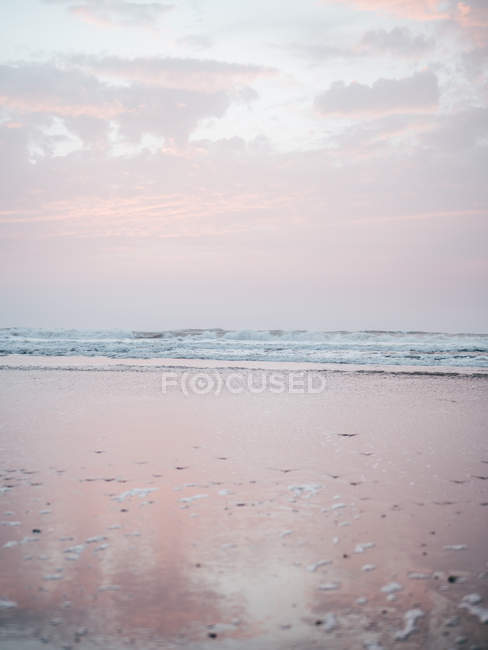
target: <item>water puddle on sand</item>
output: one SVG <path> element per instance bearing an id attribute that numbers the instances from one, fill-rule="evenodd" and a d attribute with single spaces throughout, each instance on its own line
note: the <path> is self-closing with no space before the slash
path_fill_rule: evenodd
<path id="1" fill-rule="evenodd" d="M 159 373 L 107 373 L 47 371 L 2 372 L 2 436 L 0 486 L 0 642 L 2 648 L 197 648 L 267 649 L 308 648 L 486 648 L 488 643 L 488 547 L 486 536 L 488 513 L 488 454 L 485 439 L 487 381 L 473 379 L 334 376 L 325 395 L 235 395 L 186 397 L 175 391 L 163 398 L 159 393 Z"/>

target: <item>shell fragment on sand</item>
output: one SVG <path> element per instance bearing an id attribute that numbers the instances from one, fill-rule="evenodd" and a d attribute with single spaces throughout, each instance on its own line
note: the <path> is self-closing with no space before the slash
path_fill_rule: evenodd
<path id="1" fill-rule="evenodd" d="M 330 560 L 320 560 L 315 563 L 311 564 L 306 567 L 308 571 L 313 572 L 314 572 L 319 568 L 323 566 L 329 565 L 333 562 Z"/>
<path id="2" fill-rule="evenodd" d="M 363 553 L 364 551 L 375 547 L 375 543 L 373 542 L 366 542 L 364 543 L 358 543 L 355 548 L 353 553 Z"/>
<path id="3" fill-rule="evenodd" d="M 198 494 L 193 496 L 180 498 L 180 501 L 184 503 L 191 503 L 194 501 L 199 500 L 204 498 L 208 498 L 208 494 Z"/>
<path id="4" fill-rule="evenodd" d="M 65 549 L 63 553 L 70 554 L 76 554 L 78 555 L 84 550 L 85 546 L 84 544 L 80 544 Z"/>
<path id="5" fill-rule="evenodd" d="M 5 543 L 2 548 L 12 548 L 18 545 L 20 543 L 16 540 L 12 540 Z"/>
<path id="6" fill-rule="evenodd" d="M 159 488 L 134 488 L 124 492 L 117 496 L 112 499 L 120 502 L 124 502 L 128 498 L 135 496 L 142 498 L 146 497 L 149 494 L 157 490 Z"/>
<path id="7" fill-rule="evenodd" d="M 47 581 L 52 581 L 64 579 L 62 573 L 55 573 L 53 574 L 48 574 L 43 576 L 43 579 Z"/>
<path id="8" fill-rule="evenodd" d="M 403 589 L 402 585 L 396 582 L 391 582 L 381 588 L 382 593 L 392 594 Z"/>
<path id="9" fill-rule="evenodd" d="M 324 620 L 323 628 L 325 632 L 329 632 L 333 630 L 337 627 L 337 620 L 335 614 L 330 612 L 325 615 Z"/>

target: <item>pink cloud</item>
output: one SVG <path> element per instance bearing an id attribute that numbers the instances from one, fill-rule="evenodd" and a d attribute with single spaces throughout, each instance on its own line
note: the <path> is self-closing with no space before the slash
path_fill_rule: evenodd
<path id="1" fill-rule="evenodd" d="M 451 16 L 446 10 L 441 8 L 443 4 L 440 0 L 341 0 L 341 1 L 353 4 L 360 9 L 369 11 L 373 11 L 392 14 L 411 19 L 423 21 L 447 19 Z"/>
<path id="2" fill-rule="evenodd" d="M 66 4 L 69 12 L 76 17 L 85 22 L 101 26 L 139 26 L 153 28 L 159 17 L 173 9 L 174 5 L 157 2 L 145 2 L 141 3 L 122 0 L 86 0 L 80 4 L 73 0 L 44 0 L 44 2 L 52 4 Z"/>
<path id="3" fill-rule="evenodd" d="M 52 117 L 60 117 L 82 137 L 94 130 L 99 132 L 101 125 L 94 120 L 102 120 L 107 128 L 109 120 L 115 120 L 121 133 L 130 140 L 137 142 L 144 133 L 157 135 L 183 142 L 202 119 L 221 117 L 226 111 L 232 101 L 241 102 L 243 98 L 232 89 L 228 92 L 220 91 L 165 87 L 136 83 L 125 86 L 117 86 L 106 83 L 80 70 L 63 68 L 51 63 L 41 64 L 0 65 L 0 104 L 11 113 L 10 118 L 20 115 L 25 119 L 28 114 L 36 122 L 42 114 L 48 122 Z"/>
<path id="4" fill-rule="evenodd" d="M 428 21 L 449 21 L 457 25 L 472 39 L 479 44 L 485 44 L 488 40 L 487 32 L 488 22 L 488 7 L 485 0 L 444 0 L 339 0 L 346 3 L 352 4 L 360 10 L 371 11 L 394 15 L 399 17 L 423 22 Z"/>
<path id="5" fill-rule="evenodd" d="M 69 57 L 69 63 L 91 74 L 95 74 L 169 88 L 183 88 L 208 92 L 227 89 L 248 83 L 257 78 L 273 76 L 277 70 L 266 66 L 248 64 L 230 63 L 208 59 L 160 57 L 139 57 L 130 59 L 113 56 L 99 57 L 86 55 Z"/>
<path id="6" fill-rule="evenodd" d="M 457 2 L 457 10 L 456 19 L 458 23 L 472 38 L 478 45 L 482 46 L 488 44 L 488 6 L 484 0 L 466 0 L 466 2 Z"/>

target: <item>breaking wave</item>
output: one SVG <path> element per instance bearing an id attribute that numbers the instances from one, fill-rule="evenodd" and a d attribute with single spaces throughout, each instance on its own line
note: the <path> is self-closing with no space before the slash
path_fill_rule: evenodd
<path id="1" fill-rule="evenodd" d="M 5 328 L 0 330 L 0 355 L 82 356 L 121 359 L 190 359 L 236 361 L 306 362 L 334 364 L 352 364 L 390 366 L 396 365 L 488 368 L 488 334 L 482 334 L 405 331 L 334 331 L 187 329 L 152 331 Z"/>

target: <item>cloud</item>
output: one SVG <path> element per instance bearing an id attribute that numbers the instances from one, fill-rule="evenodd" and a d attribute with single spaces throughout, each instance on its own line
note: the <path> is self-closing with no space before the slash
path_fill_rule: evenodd
<path id="1" fill-rule="evenodd" d="M 173 5 L 156 2 L 146 3 L 130 2 L 123 0 L 85 0 L 80 3 L 75 0 L 43 0 L 49 4 L 65 4 L 70 13 L 83 21 L 101 26 L 132 26 L 153 27 L 156 21 L 164 14 L 174 9 Z"/>
<path id="2" fill-rule="evenodd" d="M 453 114 L 442 117 L 431 131 L 423 135 L 422 142 L 434 150 L 446 153 L 457 153 L 471 150 L 476 147 L 488 143 L 488 108 L 472 107 L 463 110 Z"/>
<path id="3" fill-rule="evenodd" d="M 486 0 L 362 0 L 340 0 L 362 10 L 394 15 L 399 17 L 423 22 L 430 21 L 444 21 L 455 24 L 471 39 L 480 45 L 488 43 L 488 8 Z"/>
<path id="4" fill-rule="evenodd" d="M 341 0 L 353 5 L 362 10 L 372 11 L 396 15 L 420 21 L 449 19 L 450 15 L 449 11 L 445 9 L 445 3 L 440 2 L 440 0 Z M 454 3 L 448 0 L 448 6 Z M 330 0 L 323 0 L 327 2 Z"/>
<path id="5" fill-rule="evenodd" d="M 424 71 L 402 79 L 388 79 L 380 78 L 370 86 L 356 82 L 348 84 L 338 81 L 332 84 L 329 89 L 317 96 L 315 100 L 315 105 L 318 111 L 323 114 L 355 115 L 370 114 L 385 114 L 408 111 L 419 111 L 431 110 L 437 106 L 439 98 L 438 84 L 436 75 L 430 71 Z"/>
<path id="6" fill-rule="evenodd" d="M 118 118 L 121 134 L 133 141 L 138 141 L 143 134 L 155 134 L 174 139 L 180 143 L 184 142 L 202 119 L 211 117 L 218 118 L 223 116 L 230 104 L 230 97 L 221 91 L 208 93 L 181 89 L 170 89 L 150 87 L 139 84 L 134 84 L 129 88 L 120 91 L 125 110 Z"/>
<path id="7" fill-rule="evenodd" d="M 80 71 L 62 69 L 53 64 L 37 64 L 25 63 L 14 65 L 0 65 L 0 104 L 19 113 L 32 113 L 75 116 L 89 116 L 104 119 L 111 119 L 125 110 L 120 102 L 115 89 L 111 88 L 94 78 Z"/>
<path id="8" fill-rule="evenodd" d="M 0 65 L 0 104 L 7 112 L 9 117 L 17 115 L 28 119 L 30 123 L 39 121 L 41 115 L 45 124 L 52 117 L 59 117 L 82 138 L 98 138 L 110 122 L 115 122 L 124 136 L 135 142 L 145 133 L 159 135 L 183 143 L 203 118 L 217 118 L 223 115 L 232 101 L 242 101 L 242 97 L 219 91 L 201 91 L 182 88 L 169 88 L 150 86 L 135 82 L 127 86 L 110 85 L 80 70 L 65 69 L 50 63 L 42 64 Z"/>
<path id="9" fill-rule="evenodd" d="M 463 66 L 466 72 L 471 78 L 478 79 L 488 78 L 488 45 L 483 47 L 478 47 L 466 52 L 462 56 L 462 60 Z"/>
<path id="10" fill-rule="evenodd" d="M 342 133 L 332 137 L 332 145 L 335 149 L 340 151 L 343 156 L 347 155 L 350 162 L 361 160 L 370 160 L 383 157 L 397 153 L 407 154 L 418 149 L 419 139 L 424 133 L 432 131 L 436 124 L 436 117 L 430 114 L 417 114 L 391 114 L 367 120 L 363 120 L 347 127 Z"/>
<path id="11" fill-rule="evenodd" d="M 376 320 L 378 305 L 383 307 L 382 318 L 400 309 L 398 320 L 408 317 L 409 309 L 402 305 L 408 295 L 413 304 L 429 307 L 445 286 L 447 306 L 452 306 L 454 294 L 464 300 L 467 286 L 477 288 L 471 306 L 480 305 L 486 273 L 484 245 L 488 199 L 485 168 L 488 162 L 488 149 L 478 137 L 474 150 L 445 151 L 433 142 L 429 147 L 384 149 L 381 156 L 355 158 L 353 137 L 348 149 L 281 152 L 236 138 L 214 143 L 199 142 L 179 151 L 116 157 L 97 151 L 81 151 L 62 157 L 45 157 L 28 165 L 23 128 L 0 130 L 0 139 L 5 135 L 6 148 L 0 147 L 2 206 L 0 217 L 0 233 L 10 286 L 23 278 L 31 290 L 14 293 L 18 304 L 29 304 L 40 294 L 52 295 L 57 282 L 65 282 L 68 288 L 60 304 L 74 318 L 93 305 L 93 296 L 106 305 L 106 295 L 121 296 L 114 302 L 124 310 L 135 298 L 146 294 L 149 317 L 154 318 L 154 296 L 164 296 L 161 318 L 168 312 L 167 286 L 175 293 L 175 311 L 185 289 L 184 276 L 189 279 L 185 303 L 191 304 L 196 282 L 202 282 L 197 294 L 216 305 L 215 320 L 224 319 L 229 306 L 240 308 L 235 295 L 236 279 L 244 298 L 264 282 L 277 283 L 262 299 L 284 310 L 292 298 L 294 311 L 305 290 L 311 294 L 306 310 L 317 308 L 317 295 L 327 295 L 323 319 L 352 300 Z M 385 132 L 409 127 L 397 115 L 377 126 Z M 82 278 L 90 289 L 82 300 L 72 289 L 71 277 Z M 133 292 L 119 294 L 127 278 L 135 283 Z M 229 298 L 223 300 L 220 283 L 225 279 L 229 284 Z M 115 282 L 102 291 L 99 286 L 112 272 Z M 105 248 L 93 264 L 93 250 Z M 110 248 L 119 248 L 120 256 L 115 260 Z M 54 271 L 49 278 L 46 266 Z"/>
<path id="12" fill-rule="evenodd" d="M 485 0 L 468 0 L 457 3 L 457 10 L 456 19 L 459 25 L 470 34 L 471 38 L 480 46 L 488 44 L 488 6 Z"/>
<path id="13" fill-rule="evenodd" d="M 434 46 L 434 41 L 422 35 L 412 33 L 407 27 L 396 27 L 389 31 L 384 29 L 371 30 L 365 33 L 359 44 L 359 50 L 370 52 L 386 53 L 408 57 L 415 56 L 423 54 Z"/>
<path id="14" fill-rule="evenodd" d="M 319 61 L 338 59 L 355 59 L 369 55 L 379 55 L 386 54 L 408 58 L 422 55 L 434 47 L 435 43 L 433 39 L 429 39 L 422 35 L 414 33 L 406 27 L 396 27 L 389 31 L 385 29 L 370 30 L 365 33 L 360 41 L 352 44 L 347 48 L 343 46 L 340 47 L 326 43 L 305 43 L 295 42 L 286 46 L 287 50 L 299 56 Z"/>
<path id="15" fill-rule="evenodd" d="M 276 75 L 276 69 L 258 65 L 231 63 L 208 59 L 159 57 L 139 57 L 130 59 L 113 56 L 101 57 L 86 55 L 76 55 L 67 59 L 70 64 L 92 74 L 102 75 L 106 77 L 170 88 L 188 89 L 209 92 L 227 89 L 248 83 L 259 77 Z"/>
<path id="16" fill-rule="evenodd" d="M 229 63 L 206 59 L 159 58 L 153 57 L 129 59 L 78 55 L 40 64 L 22 62 L 9 65 L 0 65 L 0 104 L 9 120 L 19 115 L 40 128 L 50 124 L 53 118 L 61 118 L 68 129 L 79 137 L 88 146 L 107 144 L 109 128 L 114 124 L 122 137 L 136 143 L 145 134 L 162 136 L 182 144 L 203 119 L 222 117 L 232 103 L 249 104 L 258 97 L 256 91 L 247 84 L 260 76 L 273 75 L 275 70 L 261 66 Z"/>

